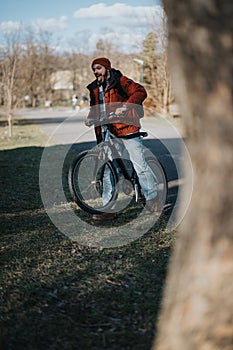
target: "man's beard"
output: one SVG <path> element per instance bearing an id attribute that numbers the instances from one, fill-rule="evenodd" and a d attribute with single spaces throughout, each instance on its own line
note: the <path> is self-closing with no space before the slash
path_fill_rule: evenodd
<path id="1" fill-rule="evenodd" d="M 107 77 L 107 73 L 108 73 L 106 69 L 106 72 L 104 74 L 98 75 L 96 77 L 97 80 L 100 85 L 104 83 L 105 82 Z"/>

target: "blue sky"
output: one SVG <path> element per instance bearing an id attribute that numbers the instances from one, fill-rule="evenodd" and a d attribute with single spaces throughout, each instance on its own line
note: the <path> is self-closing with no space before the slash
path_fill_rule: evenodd
<path id="1" fill-rule="evenodd" d="M 141 0 L 117 1 L 105 0 L 101 1 L 77 0 L 8 0 L 2 2 L 0 14 L 0 26 L 1 34 L 17 29 L 20 25 L 43 29 L 51 32 L 57 47 L 61 50 L 65 50 L 74 49 L 79 52 L 85 53 L 94 49 L 97 41 L 101 39 L 112 42 L 126 50 L 133 50 L 139 46 L 143 38 L 152 28 L 159 27 L 160 23 L 161 9 L 161 2 L 158 0 Z"/>

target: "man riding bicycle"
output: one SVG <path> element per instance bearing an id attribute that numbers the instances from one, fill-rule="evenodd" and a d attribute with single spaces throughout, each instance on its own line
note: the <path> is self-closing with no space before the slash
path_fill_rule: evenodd
<path id="1" fill-rule="evenodd" d="M 92 125 L 92 120 L 96 119 L 100 120 L 114 112 L 116 119 L 111 122 L 111 132 L 117 137 L 121 138 L 124 146 L 126 150 L 138 176 L 139 180 L 145 199 L 145 209 L 152 213 L 156 213 L 158 204 L 157 197 L 157 185 L 150 169 L 145 160 L 142 144 L 141 137 L 139 133 L 141 126 L 140 119 L 143 115 L 142 103 L 146 99 L 147 95 L 145 88 L 140 84 L 125 76 L 118 70 L 111 67 L 111 63 L 108 58 L 100 57 L 93 60 L 91 66 L 96 79 L 86 87 L 90 93 L 90 111 L 85 123 L 88 127 Z M 94 221 L 110 220 L 115 217 L 115 213 L 104 213 L 92 216 Z M 102 198 L 103 202 L 108 200 L 111 189 L 109 178 L 108 184 L 105 179 Z M 96 126 L 95 131 L 97 142 L 101 142 L 101 126 Z"/>

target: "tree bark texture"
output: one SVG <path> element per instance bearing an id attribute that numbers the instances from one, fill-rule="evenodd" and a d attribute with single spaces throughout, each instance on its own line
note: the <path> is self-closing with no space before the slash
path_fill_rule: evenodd
<path id="1" fill-rule="evenodd" d="M 187 145 L 191 156 L 194 173 L 194 186 L 192 200 L 186 216 L 179 230 L 179 234 L 171 261 L 164 296 L 163 305 L 158 326 L 158 331 L 153 350 L 231 350 L 233 346 L 233 241 L 233 124 L 232 93 L 232 5 L 232 0 L 182 0 L 176 1 L 164 0 L 164 5 L 168 16 L 170 68 L 176 96 L 179 102 L 187 136 Z"/>

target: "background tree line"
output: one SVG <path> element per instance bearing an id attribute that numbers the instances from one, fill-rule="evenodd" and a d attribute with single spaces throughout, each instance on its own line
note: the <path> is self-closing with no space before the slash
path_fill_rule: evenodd
<path id="1" fill-rule="evenodd" d="M 9 126 L 9 134 L 11 134 L 12 118 L 12 111 L 16 108 L 54 106 L 70 106 L 72 95 L 80 97 L 86 97 L 86 85 L 94 78 L 89 65 L 94 57 L 103 55 L 109 57 L 112 62 L 112 66 L 122 71 L 122 73 L 144 84 L 148 92 L 148 97 L 146 101 L 146 106 L 159 112 L 168 112 L 173 99 L 171 92 L 171 85 L 167 67 L 166 36 L 166 26 L 165 21 L 160 33 L 153 30 L 146 36 L 137 54 L 124 54 L 111 42 L 99 40 L 96 46 L 96 50 L 91 54 L 80 54 L 77 48 L 70 52 L 59 53 L 54 46 L 52 34 L 42 30 L 36 32 L 19 30 L 11 33 L 5 34 L 3 43 L 0 48 L 0 105 L 5 108 Z"/>

